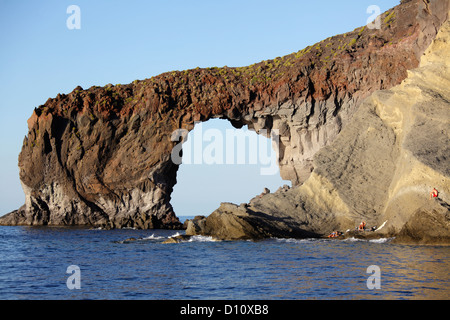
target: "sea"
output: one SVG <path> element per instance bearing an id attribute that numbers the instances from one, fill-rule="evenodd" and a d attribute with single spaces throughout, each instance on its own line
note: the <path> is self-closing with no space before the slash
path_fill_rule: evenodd
<path id="1" fill-rule="evenodd" d="M 371 300 L 450 299 L 450 246 L 405 245 L 392 243 L 392 239 L 365 240 L 351 239 L 342 240 L 330 239 L 281 239 L 275 238 L 258 241 L 214 241 L 211 237 L 196 236 L 187 241 L 175 244 L 162 243 L 170 237 L 185 232 L 169 230 L 139 230 L 131 229 L 109 230 L 83 228 L 2 226 L 0 230 L 0 300 L 220 300 L 333 300 Z"/>

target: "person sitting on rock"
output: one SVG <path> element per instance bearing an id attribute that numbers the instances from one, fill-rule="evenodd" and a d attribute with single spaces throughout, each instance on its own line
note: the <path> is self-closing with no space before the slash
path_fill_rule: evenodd
<path id="1" fill-rule="evenodd" d="M 433 198 L 437 198 L 438 196 L 438 192 L 436 188 L 432 188 L 434 189 L 430 192 L 430 200 Z"/>
<path id="2" fill-rule="evenodd" d="M 358 228 L 359 231 L 364 231 L 365 230 L 366 222 L 364 221 L 362 221 Z"/>
<path id="3" fill-rule="evenodd" d="M 267 194 L 271 193 L 269 192 L 271 191 L 267 188 L 264 188 L 263 192 L 259 195 L 259 198 L 261 198 Z"/>
<path id="4" fill-rule="evenodd" d="M 332 232 L 329 236 L 328 234 L 328 238 L 335 238 L 340 236 L 341 234 L 342 236 L 342 232 L 338 231 L 336 231 Z"/>

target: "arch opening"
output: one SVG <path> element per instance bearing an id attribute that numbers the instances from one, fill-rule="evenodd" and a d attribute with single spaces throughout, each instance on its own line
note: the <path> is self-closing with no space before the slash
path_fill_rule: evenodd
<path id="1" fill-rule="evenodd" d="M 218 119 L 212 119 L 208 121 L 196 124 L 193 130 L 188 133 L 181 147 L 182 151 L 181 163 L 177 172 L 177 182 L 174 186 L 170 201 L 176 215 L 180 217 L 202 215 L 207 216 L 220 206 L 221 202 L 243 203 L 260 194 L 266 188 L 273 192 L 283 185 L 291 185 L 291 181 L 283 180 L 280 175 L 278 160 L 279 156 L 276 143 L 263 132 L 257 133 L 245 126 L 239 129 L 228 120 Z"/>

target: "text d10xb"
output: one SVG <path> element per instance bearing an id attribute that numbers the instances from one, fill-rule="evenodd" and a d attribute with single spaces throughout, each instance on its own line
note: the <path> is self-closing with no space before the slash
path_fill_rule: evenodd
<path id="1" fill-rule="evenodd" d="M 224 312 L 224 314 L 229 315 L 229 314 L 242 315 L 246 315 L 253 314 L 257 315 L 261 314 L 266 315 L 270 312 L 269 311 L 268 305 L 225 305 Z"/>

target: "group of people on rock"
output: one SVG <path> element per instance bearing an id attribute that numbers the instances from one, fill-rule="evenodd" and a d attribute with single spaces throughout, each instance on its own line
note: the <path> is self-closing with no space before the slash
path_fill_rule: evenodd
<path id="1" fill-rule="evenodd" d="M 337 231 L 335 231 L 326 237 L 331 238 L 336 238 L 344 234 L 342 233 L 344 232 Z M 366 229 L 366 222 L 364 221 L 362 221 L 358 227 L 357 230 L 360 231 L 365 231 Z M 375 231 L 376 227 L 373 227 L 369 230 L 374 231 Z"/>
<path id="2" fill-rule="evenodd" d="M 328 238 L 336 238 L 342 235 L 343 235 L 343 233 L 339 231 L 335 231 L 328 235 Z M 436 188 L 432 188 L 434 189 L 430 192 L 430 200 L 434 198 L 437 198 L 439 193 L 438 192 Z M 362 221 L 357 228 L 358 231 L 365 231 L 366 229 L 366 222 L 364 221 Z M 376 227 L 372 227 L 371 226 L 370 231 L 375 231 L 376 229 Z"/>

